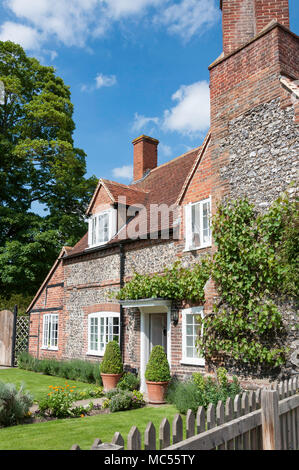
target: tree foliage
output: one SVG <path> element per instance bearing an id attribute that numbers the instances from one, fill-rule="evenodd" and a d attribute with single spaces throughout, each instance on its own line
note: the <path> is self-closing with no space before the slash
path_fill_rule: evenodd
<path id="1" fill-rule="evenodd" d="M 61 78 L 56 75 L 54 68 L 41 65 L 35 58 L 28 57 L 20 46 L 8 41 L 0 42 L 0 80 L 4 85 L 4 103 L 0 105 L 0 285 L 1 293 L 7 295 L 11 292 L 21 292 L 33 293 L 42 281 L 63 245 L 73 245 L 85 233 L 84 211 L 96 185 L 95 177 L 85 179 L 86 170 L 85 153 L 74 146 L 73 135 L 75 127 L 73 119 L 73 106 L 70 99 L 70 91 Z M 35 203 L 40 203 L 46 210 L 44 218 L 34 213 L 31 206 Z"/>

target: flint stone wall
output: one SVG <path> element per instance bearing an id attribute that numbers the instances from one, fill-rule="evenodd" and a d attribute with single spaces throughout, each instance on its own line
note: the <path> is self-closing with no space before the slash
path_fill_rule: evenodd
<path id="1" fill-rule="evenodd" d="M 299 160 L 299 126 L 294 123 L 294 107 L 280 108 L 280 99 L 276 99 L 258 106 L 229 122 L 228 136 L 223 141 L 220 151 L 229 152 L 229 164 L 221 169 L 221 175 L 229 180 L 230 188 L 229 198 L 234 199 L 246 197 L 260 208 L 266 208 L 278 197 L 281 192 L 286 190 L 291 182 L 298 180 Z M 291 188 L 290 193 L 295 192 L 295 188 Z"/>

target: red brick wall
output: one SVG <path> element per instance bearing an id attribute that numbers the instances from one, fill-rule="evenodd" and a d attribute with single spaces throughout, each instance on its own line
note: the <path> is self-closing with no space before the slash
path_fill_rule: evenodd
<path id="1" fill-rule="evenodd" d="M 107 193 L 107 192 L 103 186 L 102 185 L 95 199 L 94 204 L 91 211 L 93 215 L 103 210 L 106 210 L 110 208 L 112 203 L 111 199 Z"/>
<path id="2" fill-rule="evenodd" d="M 288 0 L 255 0 L 255 10 L 256 32 L 259 33 L 272 19 L 277 20 L 281 24 L 289 28 L 289 4 Z"/>
<path id="3" fill-rule="evenodd" d="M 134 181 L 138 180 L 142 178 L 146 170 L 151 169 L 157 167 L 157 150 L 158 140 L 145 136 L 141 136 L 132 142 L 134 146 Z"/>
<path id="4" fill-rule="evenodd" d="M 255 0 L 223 0 L 222 9 L 222 18 L 223 40 L 223 50 L 226 55 L 233 51 L 254 37 L 255 33 L 255 25 L 254 4 Z"/>
<path id="5" fill-rule="evenodd" d="M 64 283 L 64 271 L 62 261 L 60 260 L 55 270 L 43 289 L 34 305 L 30 314 L 29 348 L 29 353 L 40 358 L 48 357 L 53 358 L 62 358 L 65 341 L 65 323 L 64 300 L 64 286 L 62 285 L 51 287 L 52 285 Z M 58 314 L 58 351 L 53 351 L 42 349 L 43 321 L 43 315 L 53 313 Z M 54 310 L 61 307 L 63 308 L 59 310 Z"/>
<path id="6" fill-rule="evenodd" d="M 223 50 L 225 55 L 234 51 L 255 37 L 259 33 L 274 19 L 289 29 L 289 11 L 288 0 L 223 0 L 222 5 L 223 44 Z"/>

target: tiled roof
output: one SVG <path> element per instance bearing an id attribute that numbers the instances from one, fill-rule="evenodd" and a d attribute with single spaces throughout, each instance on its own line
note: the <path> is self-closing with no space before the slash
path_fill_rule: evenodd
<path id="1" fill-rule="evenodd" d="M 126 204 L 129 205 L 140 204 L 144 204 L 147 199 L 148 195 L 148 191 L 143 190 L 137 187 L 129 186 L 115 182 L 107 180 L 103 180 L 106 186 L 113 197 L 115 203 L 117 202 L 119 197 L 126 197 Z"/>
<path id="2" fill-rule="evenodd" d="M 119 183 L 105 179 L 101 178 L 98 183 L 97 187 L 95 191 L 86 212 L 87 216 L 90 214 L 94 203 L 97 197 L 99 191 L 102 186 L 110 198 L 112 203 L 116 203 L 120 195 L 126 197 L 128 205 L 133 205 L 139 202 L 140 203 L 145 200 L 146 196 L 146 192 L 135 187 L 133 187 Z"/>
<path id="3" fill-rule="evenodd" d="M 140 204 L 145 207 L 138 213 L 139 220 L 142 225 L 147 227 L 147 231 L 143 235 L 169 228 L 173 228 L 173 221 L 171 216 L 167 227 L 161 226 L 161 218 L 159 217 L 157 226 L 150 226 L 149 220 L 150 214 L 149 208 L 151 204 L 166 204 L 170 206 L 175 204 L 193 168 L 202 147 L 197 147 L 178 157 L 151 170 L 143 179 L 129 185 L 125 185 L 104 179 L 99 180 L 98 188 L 95 192 L 96 195 L 101 184 L 105 187 L 112 201 L 117 202 L 119 196 L 125 196 L 127 201 L 127 205 L 133 205 Z M 88 248 L 88 233 L 77 243 L 68 255 L 72 255 L 81 253 Z M 104 246 L 106 247 L 120 240 L 124 241 L 123 233 L 125 229 L 129 231 L 131 226 L 137 222 L 133 219 L 123 228 Z M 92 204 L 90 204 L 87 213 L 91 210 Z"/>

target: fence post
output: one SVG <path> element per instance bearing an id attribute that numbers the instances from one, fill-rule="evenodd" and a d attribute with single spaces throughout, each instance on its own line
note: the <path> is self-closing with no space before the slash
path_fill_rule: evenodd
<path id="1" fill-rule="evenodd" d="M 14 316 L 13 324 L 12 341 L 12 348 L 11 363 L 11 367 L 14 367 L 15 365 L 15 357 L 16 339 L 16 335 L 17 321 L 18 307 L 19 306 L 15 305 L 13 314 Z"/>
<path id="2" fill-rule="evenodd" d="M 278 393 L 276 390 L 272 390 L 264 389 L 261 394 L 261 404 L 262 426 L 263 446 L 263 450 L 280 450 L 281 446 L 280 427 L 279 415 L 278 406 Z"/>
<path id="3" fill-rule="evenodd" d="M 137 427 L 133 425 L 128 435 L 127 443 L 128 449 L 129 450 L 141 450 L 141 436 L 139 431 Z"/>

